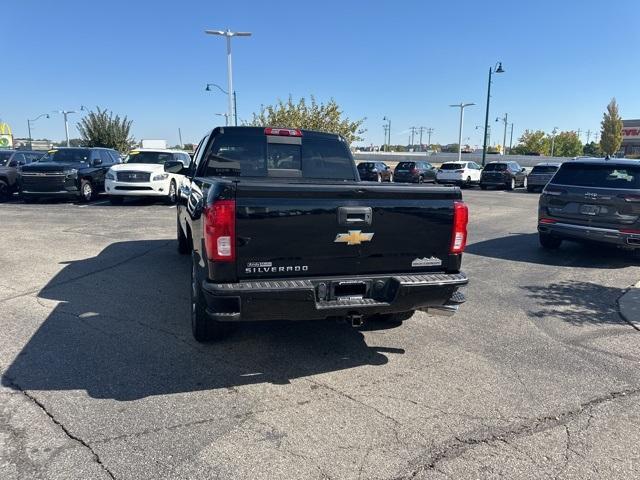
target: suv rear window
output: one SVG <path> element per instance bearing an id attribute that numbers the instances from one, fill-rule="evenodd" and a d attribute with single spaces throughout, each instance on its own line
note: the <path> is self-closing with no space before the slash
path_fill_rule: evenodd
<path id="1" fill-rule="evenodd" d="M 400 170 L 410 170 L 414 168 L 415 164 L 415 162 L 401 162 L 397 165 L 397 169 Z"/>
<path id="2" fill-rule="evenodd" d="M 564 163 L 553 178 L 551 183 L 556 184 L 589 187 L 596 187 L 616 189 L 636 189 L 640 188 L 640 167 L 615 164 L 607 165 L 598 164 L 568 163 Z"/>
<path id="3" fill-rule="evenodd" d="M 446 163 L 441 165 L 440 169 L 443 170 L 454 170 L 463 169 L 465 165 L 458 163 Z"/>
<path id="4" fill-rule="evenodd" d="M 558 170 L 558 166 L 536 166 L 532 168 L 531 174 L 547 174 L 554 173 Z"/>
<path id="5" fill-rule="evenodd" d="M 353 163 L 346 145 L 341 141 L 329 138 L 303 137 L 300 145 L 283 143 L 267 143 L 267 136 L 231 134 L 217 135 L 207 161 L 204 176 L 281 177 L 301 177 L 315 179 L 355 180 Z"/>
<path id="6" fill-rule="evenodd" d="M 373 163 L 367 162 L 363 163 L 358 164 L 357 168 L 360 170 L 363 170 L 368 171 L 372 170 L 377 166 Z"/>
<path id="7" fill-rule="evenodd" d="M 507 169 L 507 164 L 499 163 L 490 163 L 485 166 L 484 171 L 506 171 Z"/>

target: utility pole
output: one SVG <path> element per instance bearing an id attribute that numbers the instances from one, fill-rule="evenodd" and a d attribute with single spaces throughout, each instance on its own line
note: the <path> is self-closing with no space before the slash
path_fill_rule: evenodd
<path id="1" fill-rule="evenodd" d="M 592 133 L 592 131 L 590 129 L 586 131 L 586 143 L 589 144 L 591 135 Z"/>
<path id="2" fill-rule="evenodd" d="M 249 37 L 253 34 L 250 32 L 232 32 L 228 27 L 226 31 L 216 30 L 205 30 L 205 34 L 223 36 L 226 38 L 227 52 L 228 88 L 228 112 L 227 125 L 230 118 L 235 118 L 235 98 L 233 86 L 232 57 L 231 41 L 232 37 L 241 36 Z"/>
<path id="3" fill-rule="evenodd" d="M 183 143 L 182 139 L 181 130 L 182 129 L 178 128 L 179 138 L 180 147 L 183 148 Z"/>
<path id="4" fill-rule="evenodd" d="M 511 129 L 510 135 L 509 152 L 510 155 L 512 150 L 513 133 L 514 123 L 511 123 L 510 126 L 510 131 Z"/>
<path id="5" fill-rule="evenodd" d="M 555 139 L 558 129 L 558 127 L 554 127 L 554 128 L 552 131 L 552 138 L 551 151 L 551 155 L 549 156 L 553 157 L 554 155 Z"/>
<path id="6" fill-rule="evenodd" d="M 579 141 L 581 136 L 582 130 L 580 129 L 578 129 L 576 132 L 576 133 L 577 134 Z"/>
<path id="7" fill-rule="evenodd" d="M 431 136 L 434 131 L 434 129 L 430 127 L 426 131 L 428 135 L 428 145 L 430 148 L 431 142 Z"/>
<path id="8" fill-rule="evenodd" d="M 460 108 L 459 132 L 458 141 L 459 148 L 458 149 L 458 161 L 461 162 L 461 156 L 462 144 L 461 146 L 462 138 L 463 124 L 464 114 L 464 110 L 466 107 L 475 105 L 475 103 L 461 103 L 448 106 L 453 107 Z"/>
<path id="9" fill-rule="evenodd" d="M 418 127 L 410 127 L 411 134 L 410 141 L 410 146 L 413 146 L 414 144 L 414 136 L 418 129 L 416 128 Z"/>
<path id="10" fill-rule="evenodd" d="M 422 150 L 423 140 L 423 133 L 426 129 L 426 128 L 422 126 L 418 128 L 418 131 L 420 135 L 420 147 Z"/>
<path id="11" fill-rule="evenodd" d="M 384 140 L 382 148 L 382 151 L 386 151 L 388 149 L 386 148 L 387 142 L 387 138 L 389 126 L 385 123 L 384 125 L 383 123 L 384 135 Z"/>
<path id="12" fill-rule="evenodd" d="M 388 147 L 387 151 L 390 151 L 391 141 L 391 121 L 387 116 L 383 117 L 383 121 L 388 121 L 386 130 L 388 137 Z"/>

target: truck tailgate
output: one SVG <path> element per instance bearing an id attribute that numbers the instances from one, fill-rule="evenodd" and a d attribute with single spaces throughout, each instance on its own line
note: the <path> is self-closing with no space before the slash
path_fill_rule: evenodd
<path id="1" fill-rule="evenodd" d="M 239 279 L 264 278 L 307 277 L 325 275 L 352 275 L 443 271 L 447 270 L 453 218 L 454 200 L 461 199 L 460 189 L 452 187 L 434 187 L 399 185 L 369 185 L 352 183 L 318 184 L 277 183 L 242 180 L 236 186 L 237 275 Z"/>

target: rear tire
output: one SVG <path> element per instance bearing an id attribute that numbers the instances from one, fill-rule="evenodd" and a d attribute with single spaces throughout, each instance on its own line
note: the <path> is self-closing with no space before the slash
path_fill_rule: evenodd
<path id="1" fill-rule="evenodd" d="M 109 199 L 110 203 L 115 206 L 124 204 L 123 203 L 124 199 L 122 196 L 110 196 Z"/>
<path id="2" fill-rule="evenodd" d="M 192 254 L 191 294 L 191 319 L 192 333 L 195 340 L 202 343 L 222 339 L 230 330 L 229 326 L 209 318 L 206 311 L 206 303 L 202 292 L 202 288 L 198 279 L 195 254 Z"/>
<path id="3" fill-rule="evenodd" d="M 5 202 L 3 201 L 9 200 L 8 199 L 10 195 L 10 191 L 9 186 L 7 182 L 3 180 L 0 180 L 0 201 Z"/>
<path id="4" fill-rule="evenodd" d="M 189 240 L 183 231 L 178 220 L 176 219 L 177 234 L 178 252 L 184 255 L 190 253 L 191 249 L 190 245 L 188 241 Z"/>
<path id="5" fill-rule="evenodd" d="M 550 250 L 555 250 L 560 247 L 562 243 L 562 239 L 548 234 L 543 233 L 539 233 L 539 242 L 541 246 L 545 249 Z"/>
<path id="6" fill-rule="evenodd" d="M 467 178 L 464 186 L 468 188 L 470 188 L 472 184 L 471 178 L 469 175 Z"/>

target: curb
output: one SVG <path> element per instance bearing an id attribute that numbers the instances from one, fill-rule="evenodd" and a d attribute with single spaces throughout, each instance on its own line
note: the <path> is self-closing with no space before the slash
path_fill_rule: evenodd
<path id="1" fill-rule="evenodd" d="M 621 316 L 636 329 L 640 330 L 640 282 L 639 282 L 627 289 L 627 290 L 618 300 L 618 308 Z"/>

